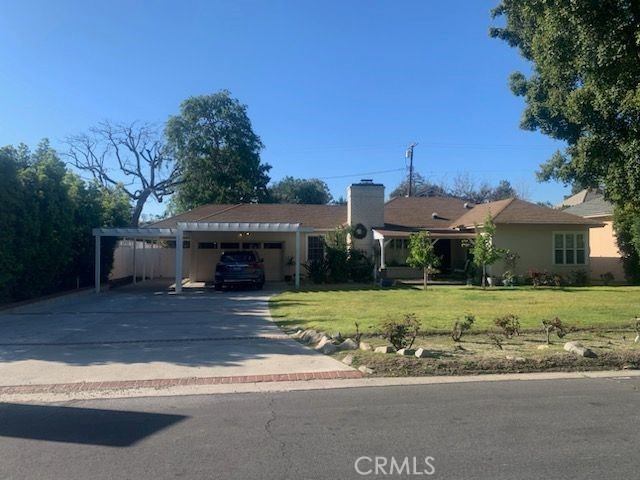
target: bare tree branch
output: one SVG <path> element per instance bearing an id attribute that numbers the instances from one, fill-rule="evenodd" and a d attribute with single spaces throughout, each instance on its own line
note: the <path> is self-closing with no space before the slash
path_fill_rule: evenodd
<path id="1" fill-rule="evenodd" d="M 134 122 L 130 124 L 116 124 L 105 121 L 90 129 L 89 133 L 66 138 L 68 149 L 66 155 L 76 168 L 90 173 L 94 179 L 107 188 L 121 187 L 135 204 L 131 222 L 132 227 L 138 225 L 141 212 L 147 199 L 152 196 L 160 203 L 165 196 L 172 195 L 180 181 L 181 171 L 177 162 L 170 156 L 162 138 L 161 132 L 153 125 Z"/>

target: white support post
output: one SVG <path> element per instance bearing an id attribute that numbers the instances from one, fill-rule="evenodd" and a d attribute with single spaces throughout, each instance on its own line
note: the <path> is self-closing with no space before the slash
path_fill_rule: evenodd
<path id="1" fill-rule="evenodd" d="M 301 243 L 300 232 L 299 230 L 295 232 L 295 243 L 296 241 L 295 250 L 295 288 L 298 289 L 300 288 L 300 271 Z"/>
<path id="2" fill-rule="evenodd" d="M 155 268 L 154 268 L 156 260 L 155 256 L 156 252 L 156 239 L 152 239 L 150 244 L 151 248 L 151 256 L 150 275 L 150 279 L 153 280 L 154 278 L 154 272 Z"/>
<path id="3" fill-rule="evenodd" d="M 142 244 L 142 282 L 144 282 L 146 278 L 146 239 L 142 239 L 143 243 Z"/>
<path id="4" fill-rule="evenodd" d="M 95 238 L 95 292 L 100 293 L 101 262 L 100 261 L 101 243 L 101 239 L 100 235 L 96 235 Z"/>
<path id="5" fill-rule="evenodd" d="M 175 280 L 175 293 L 182 293 L 182 276 L 183 254 L 183 230 L 179 228 L 176 233 L 176 256 L 175 265 L 176 269 Z"/>
<path id="6" fill-rule="evenodd" d="M 136 253 L 137 239 L 133 238 L 133 266 L 133 284 L 135 285 L 137 282 L 137 278 Z"/>
<path id="7" fill-rule="evenodd" d="M 386 268 L 385 255 L 385 242 L 384 237 L 383 237 L 379 239 L 380 251 L 380 266 L 381 270 Z"/>

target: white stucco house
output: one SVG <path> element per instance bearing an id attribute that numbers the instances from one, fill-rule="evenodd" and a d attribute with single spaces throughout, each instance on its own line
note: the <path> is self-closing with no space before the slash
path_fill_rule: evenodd
<path id="1" fill-rule="evenodd" d="M 408 252 L 408 241 L 410 233 L 425 230 L 429 231 L 442 261 L 441 269 L 446 271 L 463 271 L 468 264 L 468 255 L 462 241 L 475 237 L 476 229 L 490 213 L 496 225 L 495 243 L 520 254 L 519 267 L 523 273 L 531 269 L 564 272 L 589 266 L 589 248 L 590 229 L 603 227 L 600 222 L 515 199 L 511 199 L 476 205 L 452 197 L 400 197 L 385 201 L 385 187 L 367 179 L 348 187 L 347 205 L 251 204 L 221 205 L 205 205 L 145 227 L 133 229 L 94 229 L 97 250 L 102 236 L 114 236 L 124 239 L 117 248 L 113 276 L 160 276 L 175 277 L 175 291 L 180 292 L 184 281 L 207 282 L 213 280 L 215 264 L 224 250 L 247 249 L 258 250 L 264 261 L 267 282 L 293 279 L 297 288 L 304 273 L 303 264 L 324 255 L 322 237 L 340 226 L 347 226 L 357 230 L 359 239 L 351 235 L 352 246 L 365 252 L 373 259 L 378 269 L 385 269 L 391 277 L 417 275 L 404 265 Z M 494 274 L 500 275 L 504 265 L 494 265 Z M 96 281 L 100 275 L 99 266 L 96 270 Z"/>

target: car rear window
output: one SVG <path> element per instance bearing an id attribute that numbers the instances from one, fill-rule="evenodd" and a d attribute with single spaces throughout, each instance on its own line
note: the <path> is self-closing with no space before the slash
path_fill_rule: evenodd
<path id="1" fill-rule="evenodd" d="M 226 263 L 251 262 L 255 262 L 256 260 L 255 255 L 251 252 L 231 252 L 225 253 L 221 256 L 221 262 Z"/>

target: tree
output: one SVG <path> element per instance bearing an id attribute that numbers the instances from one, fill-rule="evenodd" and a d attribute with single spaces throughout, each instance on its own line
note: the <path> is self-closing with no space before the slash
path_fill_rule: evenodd
<path id="1" fill-rule="evenodd" d="M 154 197 L 159 203 L 167 196 L 173 194 L 180 181 L 180 166 L 170 156 L 158 130 L 151 125 L 134 123 L 128 124 L 114 124 L 110 122 L 102 122 L 85 134 L 69 137 L 66 141 L 69 148 L 67 155 L 77 169 L 90 172 L 95 180 L 105 188 L 121 188 L 134 204 L 129 223 L 131 227 L 137 227 L 144 206 L 149 198 Z"/>
<path id="2" fill-rule="evenodd" d="M 486 288 L 486 277 L 487 267 L 493 264 L 503 256 L 507 252 L 503 249 L 499 248 L 494 245 L 495 231 L 496 227 L 489 212 L 484 222 L 481 231 L 476 225 L 476 236 L 474 240 L 471 244 L 466 245 L 471 248 L 474 264 L 478 267 L 482 267 L 482 278 L 481 280 L 482 288 Z"/>
<path id="3" fill-rule="evenodd" d="M 407 259 L 407 264 L 415 268 L 422 268 L 423 272 L 423 285 L 425 291 L 427 289 L 428 281 L 428 276 L 431 271 L 439 266 L 441 259 L 436 254 L 433 242 L 430 237 L 429 232 L 423 231 L 410 234 L 409 249 L 409 255 Z"/>
<path id="4" fill-rule="evenodd" d="M 605 196 L 619 208 L 640 214 L 640 169 L 637 162 L 640 157 L 640 91 L 640 3 L 636 0 L 607 0 L 593 2 L 565 0 L 503 0 L 493 12 L 494 17 L 505 17 L 506 26 L 490 29 L 490 35 L 518 48 L 522 56 L 532 64 L 532 72 L 528 77 L 518 71 L 511 75 L 510 84 L 513 94 L 524 97 L 526 104 L 520 127 L 529 130 L 535 130 L 568 144 L 563 151 L 558 151 L 539 169 L 538 176 L 541 181 L 555 180 L 587 187 L 605 186 Z"/>
<path id="5" fill-rule="evenodd" d="M 413 196 L 420 197 L 447 196 L 448 194 L 446 188 L 442 185 L 435 184 L 428 181 L 422 174 L 415 172 L 413 175 L 413 183 L 412 188 Z M 409 180 L 406 177 L 390 194 L 390 198 L 399 197 L 403 197 L 408 195 Z"/>
<path id="6" fill-rule="evenodd" d="M 212 95 L 190 97 L 181 104 L 179 114 L 169 118 L 165 131 L 170 148 L 182 169 L 181 174 L 182 183 L 177 186 L 175 203 L 177 211 L 182 211 L 209 203 L 238 203 L 261 202 L 268 198 L 267 185 L 270 179 L 267 174 L 271 167 L 267 164 L 261 163 L 260 155 L 263 145 L 259 137 L 254 133 L 247 111 L 247 107 L 231 96 L 230 92 L 224 90 Z"/>
<path id="7" fill-rule="evenodd" d="M 452 186 L 450 190 L 450 195 L 472 203 L 478 204 L 517 197 L 519 196 L 515 189 L 508 180 L 501 180 L 496 187 L 492 187 L 486 182 L 480 182 L 478 185 L 475 180 L 467 173 L 459 173 L 453 179 Z"/>
<path id="8" fill-rule="evenodd" d="M 333 199 L 326 183 L 318 179 L 297 179 L 290 176 L 286 176 L 281 180 L 273 184 L 269 189 L 269 196 L 270 200 L 276 203 L 315 204 L 329 204 Z"/>

